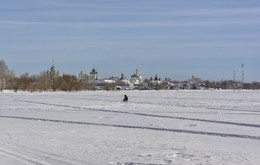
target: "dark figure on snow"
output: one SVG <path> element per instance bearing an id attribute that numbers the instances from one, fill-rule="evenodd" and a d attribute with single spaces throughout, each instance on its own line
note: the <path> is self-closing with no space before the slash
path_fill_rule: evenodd
<path id="1" fill-rule="evenodd" d="M 128 99 L 127 95 L 124 95 L 124 97 L 123 102 L 127 102 L 128 100 Z"/>

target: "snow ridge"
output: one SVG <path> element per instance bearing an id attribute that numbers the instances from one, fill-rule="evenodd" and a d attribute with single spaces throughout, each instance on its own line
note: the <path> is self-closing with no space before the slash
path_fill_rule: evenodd
<path id="1" fill-rule="evenodd" d="M 242 138 L 256 140 L 260 140 L 260 136 L 241 135 L 239 134 L 230 134 L 211 132 L 196 131 L 190 130 L 173 129 L 163 128 L 148 127 L 140 126 L 123 125 L 107 124 L 100 123 L 82 122 L 77 121 L 61 120 L 48 119 L 38 118 L 26 117 L 8 116 L 0 116 L 0 118 L 10 118 L 14 119 L 31 120 L 48 122 L 63 123 L 73 124 L 88 125 L 100 126 L 113 127 L 126 128 L 137 129 L 141 129 L 158 131 L 162 131 L 180 133 L 195 134 L 212 136 L 229 137 L 238 138 Z"/>
<path id="2" fill-rule="evenodd" d="M 91 108 L 81 107 L 77 106 L 65 105 L 49 103 L 33 101 L 17 99 L 14 100 L 24 102 L 38 104 L 49 105 L 59 107 L 70 108 L 82 110 L 98 111 L 112 113 L 128 114 L 133 115 L 145 116 L 161 118 L 177 119 L 181 120 L 185 120 L 196 121 L 213 123 L 224 124 L 235 125 L 240 126 L 253 127 L 260 128 L 260 126 L 259 124 L 243 123 L 234 122 L 222 121 L 211 120 L 201 119 L 192 118 L 180 117 L 169 116 L 161 115 L 149 114 L 132 112 L 120 111 L 114 110 L 110 110 Z"/>

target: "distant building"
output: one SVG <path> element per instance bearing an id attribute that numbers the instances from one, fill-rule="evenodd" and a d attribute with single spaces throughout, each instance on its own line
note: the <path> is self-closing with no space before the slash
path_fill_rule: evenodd
<path id="1" fill-rule="evenodd" d="M 104 80 L 100 82 L 105 83 L 111 83 L 109 84 L 113 83 L 116 83 L 116 80 L 110 79 L 104 79 Z"/>
<path id="2" fill-rule="evenodd" d="M 157 74 L 156 73 L 154 80 L 152 76 L 150 79 L 150 83 L 155 84 L 162 84 L 162 81 L 160 77 L 159 79 Z"/>
<path id="3" fill-rule="evenodd" d="M 143 75 L 139 74 L 139 71 L 140 70 L 136 69 L 136 73 L 131 76 L 130 82 L 135 85 L 139 85 L 139 84 L 143 83 L 142 76 Z"/>
<path id="4" fill-rule="evenodd" d="M 192 78 L 189 83 L 189 89 L 201 89 L 205 87 L 205 83 L 203 82 L 204 81 L 199 78 L 192 76 Z"/>
<path id="5" fill-rule="evenodd" d="M 52 79 L 57 78 L 59 75 L 59 71 L 57 71 L 56 67 L 53 65 L 55 64 L 53 64 L 50 69 L 51 70 L 47 71 L 47 73 L 50 77 Z"/>
<path id="6" fill-rule="evenodd" d="M 122 72 L 120 79 L 119 80 L 119 81 L 124 84 L 126 85 L 130 85 L 131 84 L 129 80 L 129 79 L 126 78 Z"/>
<path id="7" fill-rule="evenodd" d="M 113 80 L 115 82 L 119 82 L 121 80 L 119 79 L 121 78 L 117 77 L 111 76 L 113 77 L 109 77 L 108 80 Z"/>
<path id="8" fill-rule="evenodd" d="M 78 76 L 79 83 L 80 82 L 87 82 L 89 78 L 89 76 L 85 73 L 82 71 L 81 71 Z"/>
<path id="9" fill-rule="evenodd" d="M 93 80 L 98 80 L 98 73 L 94 67 L 93 68 L 90 73 L 90 79 Z"/>
<path id="10" fill-rule="evenodd" d="M 56 74 L 56 68 L 53 64 L 52 67 L 50 69 L 50 74 L 52 75 Z"/>
<path id="11" fill-rule="evenodd" d="M 127 79 L 126 78 L 122 72 L 120 79 L 121 80 Z"/>

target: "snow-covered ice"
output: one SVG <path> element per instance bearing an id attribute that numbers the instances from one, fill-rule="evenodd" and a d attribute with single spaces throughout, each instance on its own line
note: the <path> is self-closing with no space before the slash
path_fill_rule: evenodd
<path id="1" fill-rule="evenodd" d="M 67 93 L 63 92 L 32 93 L 22 92 L 17 93 L 5 91 L 0 95 L 0 165 L 55 165 L 128 164 L 203 164 L 234 164 L 238 165 L 249 164 L 260 165 L 260 91 L 217 91 L 212 91 L 92 91 Z M 122 99 L 126 93 L 129 97 L 129 103 L 123 103 Z"/>

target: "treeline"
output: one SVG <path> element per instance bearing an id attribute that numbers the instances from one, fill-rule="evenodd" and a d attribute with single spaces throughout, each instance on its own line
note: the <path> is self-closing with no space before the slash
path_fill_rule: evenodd
<path id="1" fill-rule="evenodd" d="M 95 84 L 92 84 L 88 83 L 88 77 L 86 77 L 84 81 L 78 81 L 77 77 L 73 75 L 65 74 L 61 76 L 57 74 L 51 74 L 50 72 L 46 71 L 41 72 L 39 75 L 33 75 L 31 76 L 27 73 L 23 74 L 19 77 L 16 77 L 14 71 L 10 71 L 7 66 L 3 60 L 0 60 L 0 91 L 3 91 L 3 89 L 8 89 L 16 91 L 20 90 L 25 91 L 69 91 L 90 90 L 94 90 L 95 88 Z"/>
<path id="2" fill-rule="evenodd" d="M 60 76 L 61 75 L 52 75 L 47 72 L 43 71 L 39 75 L 35 75 L 29 76 L 29 74 L 28 73 L 24 74 L 19 77 L 8 78 L 6 83 L 6 87 L 4 88 L 16 91 L 32 91 L 30 92 L 39 91 L 78 91 L 93 90 L 97 90 L 102 88 L 97 87 L 97 83 L 89 83 L 89 78 L 85 79 L 84 81 L 80 81 L 75 75 L 64 74 Z M 118 84 L 114 83 L 104 83 L 98 85 L 102 86 L 103 91 L 104 90 L 114 90 Z"/>
<path id="3" fill-rule="evenodd" d="M 125 84 L 119 83 L 109 83 L 97 84 L 89 82 L 89 78 L 86 74 L 84 78 L 79 80 L 75 75 L 64 74 L 62 75 L 57 74 L 53 74 L 48 71 L 44 71 L 37 75 L 31 75 L 31 76 L 27 73 L 23 74 L 19 77 L 16 77 L 14 71 L 9 70 L 7 66 L 3 60 L 0 60 L 0 92 L 4 89 L 8 89 L 16 91 L 20 90 L 23 91 L 71 91 L 94 90 L 100 89 L 105 90 L 113 90 L 117 89 L 117 86 L 128 86 Z M 226 80 L 220 81 L 216 81 L 202 80 L 198 78 L 193 78 L 192 80 L 184 81 L 173 81 L 169 78 L 165 78 L 165 80 L 160 83 L 151 83 L 147 78 L 142 84 L 136 85 L 134 89 L 145 90 L 155 90 L 172 89 L 170 90 L 179 89 L 240 89 L 251 89 L 255 90 L 260 89 L 260 82 L 244 83 L 236 81 Z"/>
<path id="4" fill-rule="evenodd" d="M 175 90 L 176 88 L 183 89 L 195 89 L 193 90 L 200 89 L 233 89 L 231 90 L 240 89 L 244 89 L 259 90 L 260 88 L 260 82 L 244 83 L 238 81 L 228 80 L 215 81 L 205 80 L 200 80 L 200 81 L 193 83 L 195 82 L 187 81 L 182 81 L 184 82 L 176 81 L 174 82 L 175 86 Z M 181 85 L 180 85 L 176 87 L 176 84 L 183 84 Z"/>
<path id="5" fill-rule="evenodd" d="M 20 90 L 25 91 L 74 91 L 87 90 L 91 90 L 95 89 L 95 84 L 91 84 L 86 81 L 81 81 L 83 82 L 78 81 L 77 77 L 73 75 L 65 74 L 61 76 L 57 75 L 54 76 L 48 73 L 43 71 L 38 75 L 29 76 L 29 74 L 25 74 L 21 75 L 18 79 L 17 77 L 12 80 L 14 81 L 9 81 L 7 87 L 7 88 L 12 89 L 16 91 Z"/>
<path id="6" fill-rule="evenodd" d="M 203 82 L 205 82 L 205 87 L 206 89 L 210 88 L 217 89 L 254 89 L 252 90 L 260 89 L 260 82 L 244 83 L 236 81 L 230 80 L 215 81 L 211 81 L 207 80 Z"/>

